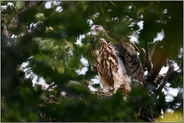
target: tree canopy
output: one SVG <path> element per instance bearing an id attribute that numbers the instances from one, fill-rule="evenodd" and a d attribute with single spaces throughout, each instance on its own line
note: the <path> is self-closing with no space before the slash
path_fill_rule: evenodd
<path id="1" fill-rule="evenodd" d="M 182 121 L 183 101 L 182 95 L 183 91 L 183 8 L 183 1 L 149 1 L 145 2 L 127 1 L 77 1 L 73 2 L 69 1 L 51 1 L 47 2 L 33 1 L 15 1 L 11 2 L 3 1 L 1 3 L 1 101 L 1 114 L 2 122 L 9 121 L 34 121 L 36 122 L 43 121 L 102 121 L 128 122 L 129 121 Z M 90 66 L 90 62 L 94 60 L 91 56 L 88 44 L 91 39 L 89 34 L 90 28 L 93 24 L 102 25 L 107 31 L 108 35 L 114 38 L 119 35 L 129 37 L 131 41 L 135 42 L 140 51 L 140 57 L 144 68 L 146 85 L 142 86 L 134 87 L 126 99 L 122 94 L 118 92 L 110 96 L 99 97 L 99 95 L 90 91 L 89 85 L 97 89 L 100 87 L 99 83 L 93 85 L 92 80 L 97 75 L 94 69 Z M 55 88 L 53 90 L 52 86 L 45 90 L 38 86 L 33 86 L 33 76 L 25 76 L 32 72 L 42 79 L 49 85 L 54 83 Z M 21 65 L 25 62 L 29 64 L 25 68 Z M 169 69 L 165 72 L 161 73 L 162 68 Z M 173 95 L 170 91 L 178 92 Z"/>

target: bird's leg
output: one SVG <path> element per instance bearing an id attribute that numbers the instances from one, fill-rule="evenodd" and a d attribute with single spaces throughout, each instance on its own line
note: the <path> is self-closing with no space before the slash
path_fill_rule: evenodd
<path id="1" fill-rule="evenodd" d="M 128 93 L 132 90 L 131 89 L 129 82 L 130 84 L 129 80 L 130 81 L 128 76 L 125 76 L 124 74 L 124 78 L 122 77 L 118 78 L 120 77 L 114 77 L 114 93 L 116 93 L 118 89 L 119 90 L 120 90 L 121 93 Z"/>
<path id="2" fill-rule="evenodd" d="M 125 84 L 122 84 L 118 87 L 114 87 L 114 91 L 113 94 L 114 94 L 118 91 L 119 91 L 123 94 L 127 94 L 131 91 L 131 87 L 129 85 Z"/>

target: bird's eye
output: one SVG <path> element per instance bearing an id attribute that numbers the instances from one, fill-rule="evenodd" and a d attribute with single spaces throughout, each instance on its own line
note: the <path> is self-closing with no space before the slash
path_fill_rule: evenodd
<path id="1" fill-rule="evenodd" d="M 95 27 L 95 31 L 98 31 L 100 29 L 96 28 Z"/>

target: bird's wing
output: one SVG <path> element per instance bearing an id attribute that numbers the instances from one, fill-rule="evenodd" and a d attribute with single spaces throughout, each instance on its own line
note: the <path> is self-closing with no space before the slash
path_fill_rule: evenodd
<path id="1" fill-rule="evenodd" d="M 122 60 L 124 64 L 128 75 L 132 77 L 132 78 L 141 81 L 139 82 L 143 82 L 143 70 L 141 62 L 138 55 L 138 48 L 134 45 L 136 44 L 133 44 L 127 41 L 125 41 L 126 39 L 121 38 L 117 38 L 117 44 L 115 45 L 114 46 L 117 51 L 117 53 L 118 57 Z"/>

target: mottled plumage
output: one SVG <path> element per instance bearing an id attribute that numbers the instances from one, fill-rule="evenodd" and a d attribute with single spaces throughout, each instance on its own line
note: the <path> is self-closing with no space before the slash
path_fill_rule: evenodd
<path id="1" fill-rule="evenodd" d="M 139 58 L 138 48 L 132 43 L 127 41 L 127 39 L 120 37 L 117 38 L 118 43 L 115 46 L 115 47 L 118 52 L 118 56 L 123 62 L 125 66 L 127 74 L 133 79 L 138 80 L 142 83 L 143 81 L 143 71 L 141 62 Z"/>
<path id="2" fill-rule="evenodd" d="M 113 39 L 109 37 L 104 29 L 101 25 L 93 25 L 91 29 L 91 35 L 95 37 L 95 47 L 92 52 L 93 56 L 97 57 L 96 58 L 96 61 L 94 65 L 96 67 L 100 80 L 101 83 L 103 87 L 104 91 L 108 92 L 111 89 L 116 89 L 114 90 L 120 89 L 123 93 L 127 93 L 130 92 L 131 88 L 131 79 L 134 79 L 143 82 L 143 73 L 142 66 L 140 60 L 138 56 L 138 50 L 136 46 L 120 37 L 117 38 L 117 39 Z M 115 45 L 111 44 L 113 43 L 110 43 L 115 41 L 119 42 Z"/>

